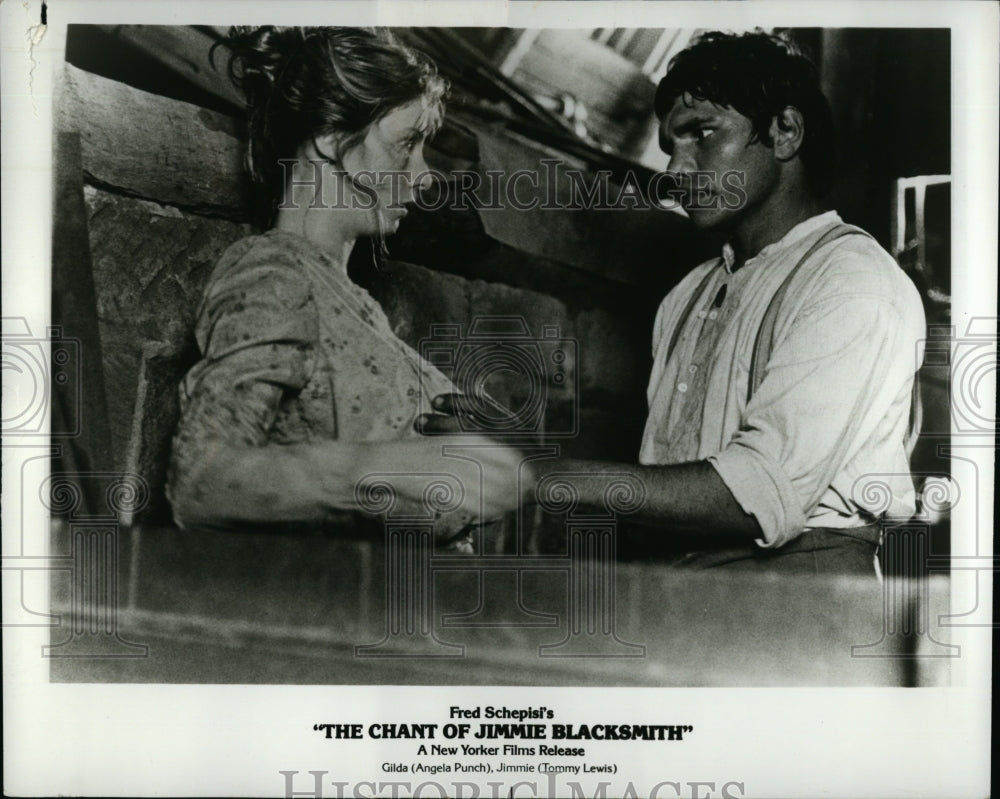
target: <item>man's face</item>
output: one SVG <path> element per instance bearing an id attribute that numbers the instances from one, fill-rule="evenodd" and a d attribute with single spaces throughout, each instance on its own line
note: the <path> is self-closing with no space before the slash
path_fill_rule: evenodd
<path id="1" fill-rule="evenodd" d="M 697 227 L 708 230 L 729 230 L 752 214 L 777 188 L 780 171 L 772 149 L 758 140 L 752 141 L 752 122 L 734 109 L 720 107 L 710 102 L 682 95 L 660 122 L 660 148 L 671 157 L 666 171 L 676 176 L 684 190 L 680 199 L 683 207 Z"/>

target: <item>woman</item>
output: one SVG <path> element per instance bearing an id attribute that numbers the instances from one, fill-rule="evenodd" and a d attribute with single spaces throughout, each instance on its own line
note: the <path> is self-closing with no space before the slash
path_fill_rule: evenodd
<path id="1" fill-rule="evenodd" d="M 262 214 L 268 232 L 238 241 L 222 255 L 208 283 L 198 314 L 196 335 L 203 357 L 185 377 L 181 389 L 182 417 L 174 440 L 168 492 L 177 523 L 184 527 L 221 527 L 257 523 L 320 522 L 357 509 L 356 486 L 365 475 L 396 473 L 395 490 L 405 499 L 419 501 L 430 473 L 455 474 L 465 491 L 461 507 L 436 528 L 448 536 L 466 528 L 474 515 L 499 513 L 517 505 L 517 452 L 493 446 L 476 451 L 484 472 L 467 460 L 441 457 L 441 440 L 421 438 L 414 430 L 415 419 L 434 396 L 455 391 L 449 380 L 394 335 L 381 308 L 346 276 L 348 256 L 359 237 L 380 241 L 395 230 L 426 169 L 422 145 L 441 123 L 445 85 L 432 65 L 385 34 L 354 28 L 283 28 L 232 29 L 230 74 L 246 95 L 249 113 L 248 168 L 263 197 Z M 461 443 L 490 443 L 469 435 Z"/>

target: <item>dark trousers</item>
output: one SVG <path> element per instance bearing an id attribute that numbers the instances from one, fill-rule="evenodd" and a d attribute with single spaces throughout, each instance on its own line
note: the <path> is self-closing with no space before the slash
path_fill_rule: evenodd
<path id="1" fill-rule="evenodd" d="M 672 566 L 696 569 L 722 569 L 746 572 L 772 572 L 806 574 L 847 574 L 877 577 L 876 556 L 880 544 L 881 528 L 878 523 L 867 526 L 843 529 L 831 528 L 818 528 L 805 531 L 786 545 L 773 549 L 764 549 L 751 542 L 745 545 L 703 550 L 686 554 L 672 562 Z"/>

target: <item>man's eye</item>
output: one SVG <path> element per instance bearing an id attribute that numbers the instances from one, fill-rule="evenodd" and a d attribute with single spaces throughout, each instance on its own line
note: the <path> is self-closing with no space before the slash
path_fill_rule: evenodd
<path id="1" fill-rule="evenodd" d="M 695 137 L 697 141 L 703 141 L 709 137 L 714 133 L 714 129 L 708 128 L 698 128 L 695 132 Z"/>

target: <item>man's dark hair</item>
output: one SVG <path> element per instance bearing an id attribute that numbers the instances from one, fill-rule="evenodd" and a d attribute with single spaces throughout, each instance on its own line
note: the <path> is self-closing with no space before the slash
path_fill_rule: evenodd
<path id="1" fill-rule="evenodd" d="M 662 119 L 668 114 L 677 98 L 685 95 L 735 110 L 750 120 L 753 126 L 753 139 L 772 144 L 768 133 L 772 119 L 788 106 L 798 108 L 804 120 L 805 132 L 799 153 L 810 187 L 822 197 L 832 186 L 835 169 L 835 140 L 832 115 L 829 105 L 819 86 L 818 72 L 812 62 L 787 38 L 762 32 L 736 34 L 709 32 L 700 36 L 696 43 L 676 55 L 670 62 L 667 73 L 658 85 L 655 98 L 656 115 Z"/>

